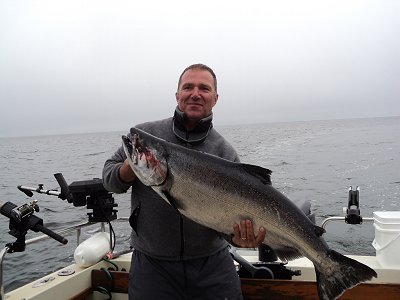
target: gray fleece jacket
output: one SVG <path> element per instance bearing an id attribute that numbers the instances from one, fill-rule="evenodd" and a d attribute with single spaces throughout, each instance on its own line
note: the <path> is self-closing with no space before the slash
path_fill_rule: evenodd
<path id="1" fill-rule="evenodd" d="M 132 183 L 124 183 L 119 179 L 118 170 L 126 158 L 126 156 L 121 146 L 111 158 L 106 161 L 103 170 L 103 182 L 106 189 L 112 192 L 121 193 L 126 192 L 132 185 L 130 222 L 132 229 L 132 247 L 154 258 L 169 260 L 184 260 L 209 256 L 216 253 L 228 245 L 224 236 L 213 230 L 200 225 L 181 215 L 155 192 L 151 188 L 144 185 L 137 179 Z M 201 144 L 191 145 L 186 143 L 176 137 L 173 131 L 173 117 L 163 120 L 141 124 L 135 126 L 153 135 L 164 139 L 170 142 L 208 153 L 233 161 L 239 161 L 238 155 L 231 145 L 212 127 L 207 137 Z"/>

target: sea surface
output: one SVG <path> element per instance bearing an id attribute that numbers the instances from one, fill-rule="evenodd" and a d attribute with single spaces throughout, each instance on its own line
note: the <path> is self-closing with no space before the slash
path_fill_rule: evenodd
<path id="1" fill-rule="evenodd" d="M 327 217 L 340 215 L 347 204 L 349 187 L 360 187 L 360 201 L 361 215 L 371 218 L 373 211 L 400 210 L 400 117 L 295 122 L 216 127 L 237 150 L 243 162 L 259 165 L 272 170 L 272 184 L 291 199 L 310 200 L 318 225 Z M 88 210 L 84 207 L 77 207 L 55 196 L 35 194 L 31 199 L 17 189 L 18 185 L 36 187 L 41 183 L 45 189 L 60 189 L 53 174 L 61 172 L 68 182 L 100 178 L 104 161 L 111 156 L 121 143 L 121 135 L 127 132 L 96 133 L 10 138 L 0 138 L 0 203 L 10 201 L 18 206 L 37 198 L 40 210 L 36 215 L 44 220 L 45 225 L 54 230 L 63 228 L 86 221 Z M 73 252 L 76 247 L 76 234 L 65 236 L 70 242 L 65 246 L 51 239 L 28 245 L 23 253 L 6 254 L 3 266 L 5 287 L 6 292 L 56 270 L 73 262 Z M 371 244 L 374 236 L 374 230 L 371 223 L 366 222 L 361 225 L 350 225 L 339 223 L 328 223 L 324 237 L 331 248 L 345 254 L 373 255 L 375 251 Z M 128 223 L 114 223 L 118 243 L 115 250 L 122 250 L 129 247 L 130 228 Z M 119 217 L 129 217 L 130 203 L 128 194 L 114 195 Z M 0 214 L 0 247 L 16 239 L 8 234 L 8 219 Z M 83 240 L 97 230 L 95 226 L 83 230 Z M 27 240 L 40 234 L 29 232 Z"/>

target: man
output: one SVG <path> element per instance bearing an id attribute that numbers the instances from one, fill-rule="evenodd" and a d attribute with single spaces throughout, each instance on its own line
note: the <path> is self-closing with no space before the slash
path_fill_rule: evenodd
<path id="1" fill-rule="evenodd" d="M 118 193 L 125 192 L 132 186 L 130 223 L 132 228 L 132 245 L 135 250 L 133 254 L 130 274 L 129 299 L 242 299 L 239 279 L 229 252 L 227 239 L 237 247 L 256 247 L 261 244 L 265 236 L 265 229 L 261 228 L 255 237 L 251 220 L 238 220 L 239 224 L 232 224 L 233 236 L 228 237 L 196 223 L 181 215 L 163 200 L 150 188 L 145 186 L 137 179 L 131 169 L 121 146 L 105 164 L 103 171 L 104 186 L 110 191 Z M 239 161 L 236 151 L 212 126 L 212 109 L 218 101 L 217 84 L 216 76 L 211 68 L 202 64 L 194 64 L 185 69 L 179 79 L 176 95 L 177 105 L 173 118 L 141 124 L 137 127 L 149 133 L 173 143 L 215 155 L 233 161 Z"/>

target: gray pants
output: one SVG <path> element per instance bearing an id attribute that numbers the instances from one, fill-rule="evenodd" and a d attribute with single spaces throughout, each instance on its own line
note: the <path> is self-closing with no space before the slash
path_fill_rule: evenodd
<path id="1" fill-rule="evenodd" d="M 145 299 L 153 300 L 156 299 L 186 300 L 197 299 L 212 299 L 235 300 L 242 299 L 240 280 L 238 276 L 231 256 L 227 248 L 214 255 L 205 258 L 182 261 L 169 261 L 154 259 L 136 250 L 132 254 L 131 268 L 129 276 L 129 300 Z"/>

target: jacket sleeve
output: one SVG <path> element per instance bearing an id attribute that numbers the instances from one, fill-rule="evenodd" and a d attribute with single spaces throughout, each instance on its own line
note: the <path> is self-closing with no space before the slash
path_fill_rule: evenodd
<path id="1" fill-rule="evenodd" d="M 131 187 L 132 183 L 126 183 L 122 181 L 119 176 L 119 169 L 122 165 L 126 158 L 122 145 L 114 154 L 110 159 L 106 160 L 103 169 L 102 176 L 103 184 L 106 190 L 116 193 L 123 193 L 127 191 Z"/>

